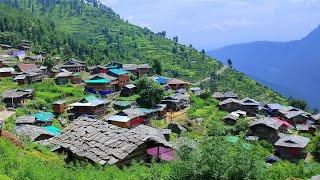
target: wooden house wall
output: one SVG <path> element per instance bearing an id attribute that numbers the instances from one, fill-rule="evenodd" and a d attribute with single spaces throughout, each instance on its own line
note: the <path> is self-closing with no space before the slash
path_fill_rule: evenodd
<path id="1" fill-rule="evenodd" d="M 60 114 L 64 113 L 67 107 L 65 104 L 54 104 L 53 107 L 54 112 Z"/>
<path id="2" fill-rule="evenodd" d="M 280 158 L 292 160 L 295 159 L 301 159 L 306 157 L 306 150 L 303 148 L 286 147 L 280 146 L 275 146 L 275 151 L 276 155 L 280 157 Z"/>
<path id="3" fill-rule="evenodd" d="M 250 129 L 252 133 L 254 136 L 258 136 L 259 138 L 273 142 L 277 141 L 279 137 L 278 134 L 277 130 L 276 130 L 265 125 L 260 124 L 250 127 Z"/>
<path id="4" fill-rule="evenodd" d="M 12 76 L 11 72 L 1 72 L 0 75 L 0 77 L 11 77 Z"/>

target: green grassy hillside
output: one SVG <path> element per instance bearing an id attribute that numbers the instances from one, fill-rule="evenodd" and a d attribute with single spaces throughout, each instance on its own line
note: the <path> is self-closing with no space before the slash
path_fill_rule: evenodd
<path id="1" fill-rule="evenodd" d="M 56 56 L 61 57 L 64 61 L 68 58 L 73 57 L 86 61 L 88 65 L 103 64 L 112 61 L 117 61 L 131 63 L 148 63 L 152 65 L 154 61 L 160 61 L 162 65 L 163 74 L 171 77 L 175 77 L 187 80 L 193 82 L 197 82 L 205 78 L 210 77 L 211 73 L 219 71 L 223 66 L 220 62 L 213 59 L 205 55 L 204 52 L 199 52 L 191 46 L 182 45 L 175 41 L 169 39 L 162 33 L 155 33 L 148 29 L 135 26 L 124 21 L 115 13 L 107 7 L 87 4 L 79 0 L 57 0 L 53 1 L 43 0 L 39 1 L 33 0 L 18 0 L 12 1 L 4 0 L 0 0 L 1 2 L 10 6 L 11 8 L 1 5 L 0 12 L 0 43 L 17 44 L 22 39 L 27 39 L 33 41 L 33 51 L 44 50 L 48 52 L 51 57 Z M 281 96 L 258 84 L 243 75 L 232 70 L 226 71 L 218 78 L 217 89 L 239 91 L 241 96 L 250 96 L 259 100 L 270 101 L 286 101 Z"/>

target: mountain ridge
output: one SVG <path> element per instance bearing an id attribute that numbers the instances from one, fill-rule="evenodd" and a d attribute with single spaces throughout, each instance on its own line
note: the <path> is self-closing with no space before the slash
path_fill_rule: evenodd
<path id="1" fill-rule="evenodd" d="M 308 101 L 311 107 L 320 108 L 320 97 L 318 93 L 320 90 L 320 85 L 314 83 L 315 79 L 319 79 L 320 75 L 317 69 L 320 65 L 319 58 L 320 60 L 320 47 L 317 41 L 320 37 L 320 26 L 319 26 L 300 40 L 294 40 L 286 42 L 260 41 L 251 42 L 251 43 L 238 44 L 227 46 L 208 52 L 210 56 L 220 59 L 224 59 L 225 63 L 227 59 L 231 59 L 235 68 L 247 74 L 251 77 L 259 81 L 271 82 L 290 90 L 288 93 L 268 83 L 269 87 L 286 95 L 304 99 Z"/>

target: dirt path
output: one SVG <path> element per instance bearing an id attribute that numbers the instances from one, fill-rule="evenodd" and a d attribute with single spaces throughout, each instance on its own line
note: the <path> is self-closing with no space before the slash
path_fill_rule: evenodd
<path id="1" fill-rule="evenodd" d="M 204 82 L 210 81 L 210 77 L 207 77 L 193 84 L 196 86 L 200 86 L 199 85 Z M 226 66 L 224 66 L 219 70 L 217 71 L 217 75 L 220 75 L 229 67 L 225 65 Z"/>

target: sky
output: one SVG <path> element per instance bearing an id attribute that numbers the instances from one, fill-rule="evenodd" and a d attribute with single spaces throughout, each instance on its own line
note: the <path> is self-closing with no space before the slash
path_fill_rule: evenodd
<path id="1" fill-rule="evenodd" d="M 195 48 L 210 50 L 232 44 L 262 40 L 275 41 L 286 41 L 300 39 L 305 36 L 320 24 L 320 0 L 101 0 L 101 2 L 109 6 L 124 19 L 136 25 L 143 27 L 147 27 L 156 32 L 165 30 L 167 33 L 167 37 L 171 38 L 177 35 L 180 42 L 187 45 L 192 44 Z"/>

